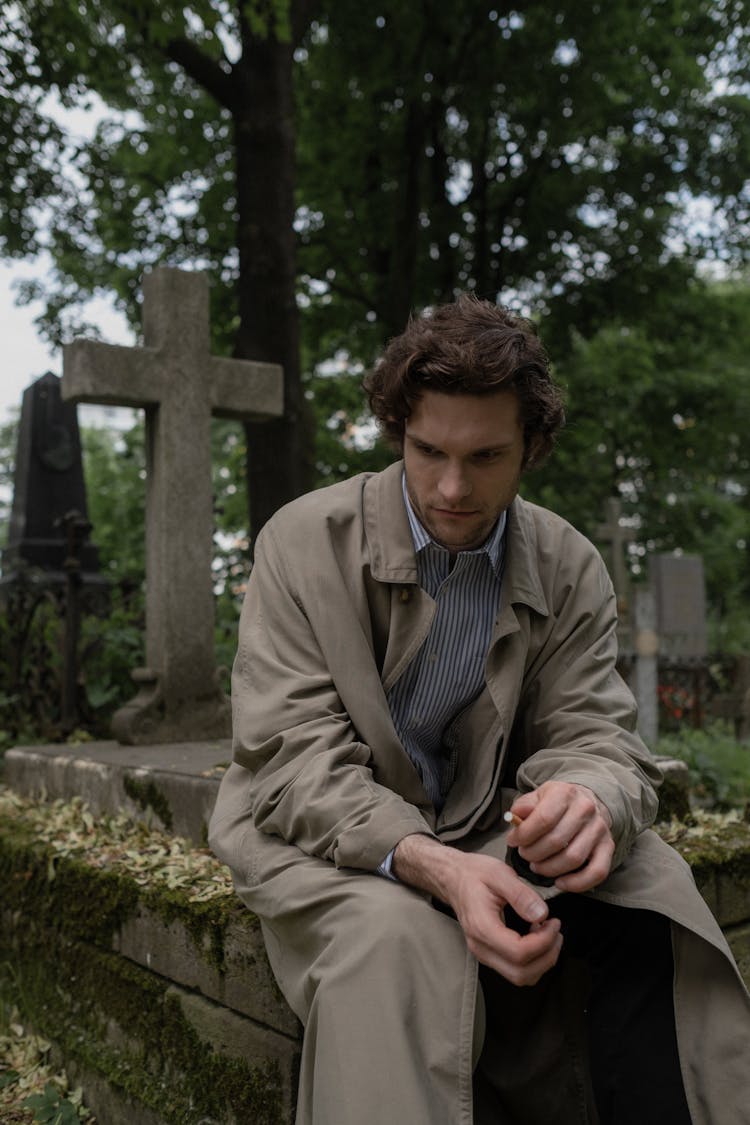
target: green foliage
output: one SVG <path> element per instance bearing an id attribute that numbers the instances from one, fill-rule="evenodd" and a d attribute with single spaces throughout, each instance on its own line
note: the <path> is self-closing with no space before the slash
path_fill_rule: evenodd
<path id="1" fill-rule="evenodd" d="M 342 370 L 328 370 L 325 374 L 317 373 L 308 379 L 305 392 L 312 404 L 316 421 L 315 465 L 317 486 L 327 485 L 361 472 L 380 471 L 394 458 L 395 454 L 379 440 L 361 388 L 362 371 L 360 367 L 347 368 L 345 358 L 341 357 Z"/>
<path id="2" fill-rule="evenodd" d="M 627 4 L 520 3 L 509 13 L 489 4 L 380 4 L 376 19 L 369 7 L 343 0 L 313 21 L 298 54 L 300 248 L 306 341 L 315 359 L 342 345 L 367 361 L 384 336 L 400 330 L 411 307 L 450 297 L 457 287 L 553 310 L 564 326 L 574 321 L 585 334 L 617 312 L 646 307 L 675 248 L 741 261 L 748 248 L 744 230 L 749 106 L 743 73 L 749 18 L 745 3 Z M 721 237 L 685 235 L 689 194 L 706 192 L 724 210 Z"/>
<path id="3" fill-rule="evenodd" d="M 750 746 L 737 742 L 728 724 L 717 722 L 703 730 L 684 728 L 680 733 L 661 738 L 654 748 L 656 754 L 677 758 L 686 762 L 690 769 L 690 782 L 692 791 L 702 804 L 719 809 L 727 809 L 734 806 L 742 806 L 750 800 Z"/>
<path id="4" fill-rule="evenodd" d="M 144 543 L 146 474 L 144 424 L 140 416 L 129 429 L 112 429 L 105 427 L 82 427 L 81 436 L 89 518 L 92 525 L 92 539 L 99 548 L 101 571 L 115 581 L 126 581 L 130 587 L 140 588 L 145 576 L 145 552 Z"/>
<path id="5" fill-rule="evenodd" d="M 106 735 L 112 713 L 135 693 L 131 673 L 133 669 L 144 664 L 144 619 L 142 594 L 122 598 L 116 587 L 112 592 L 112 600 L 106 616 L 90 614 L 82 619 L 80 653 L 85 719 L 101 737 Z"/>
<path id="6" fill-rule="evenodd" d="M 34 1121 L 48 1125 L 79 1125 L 80 1120 L 78 1112 L 74 1104 L 59 1092 L 52 1083 L 46 1083 L 43 1093 L 29 1096 L 22 1103 L 24 1107 L 34 1110 Z"/>
<path id="7" fill-rule="evenodd" d="M 73 329 L 65 310 L 106 283 L 137 326 L 138 274 L 158 261 L 191 262 L 213 275 L 215 342 L 228 351 L 238 322 L 231 288 L 238 277 L 236 147 L 231 105 L 251 41 L 272 38 L 294 47 L 301 299 L 304 305 L 307 370 L 342 346 L 368 362 L 385 335 L 401 329 L 409 308 L 449 296 L 457 286 L 560 309 L 565 325 L 575 318 L 584 335 L 616 309 L 647 306 L 665 258 L 681 252 L 740 262 L 748 251 L 744 229 L 750 132 L 745 67 L 748 32 L 747 0 L 583 4 L 524 0 L 507 13 L 488 3 L 382 3 L 377 10 L 350 0 L 314 7 L 299 0 L 222 4 L 193 0 L 189 5 L 104 3 L 54 4 L 20 0 L 10 9 L 0 57 L 8 81 L 0 101 L 1 188 L 0 252 L 17 257 L 47 245 L 56 266 L 44 328 L 56 340 Z M 99 99 L 107 114 L 91 142 L 74 141 L 52 120 L 45 97 L 52 88 L 69 107 Z M 690 195 L 706 194 L 719 207 L 719 223 L 688 224 Z"/>
<path id="8" fill-rule="evenodd" d="M 616 320 L 604 325 L 590 339 L 574 333 L 571 351 L 558 366 L 558 374 L 567 388 L 569 424 L 548 467 L 527 480 L 526 494 L 564 515 L 594 538 L 608 495 L 620 495 L 625 516 L 637 533 L 631 560 L 635 576 L 644 572 L 647 554 L 676 550 L 703 555 L 717 649 L 737 650 L 748 644 L 747 611 L 750 600 L 750 465 L 745 430 L 750 411 L 750 289 L 746 283 L 708 286 L 693 281 L 666 295 L 655 295 L 651 314 L 636 321 Z"/>
<path id="9" fill-rule="evenodd" d="M 10 503 L 12 492 L 16 447 L 18 420 L 17 416 L 11 418 L 4 424 L 0 426 L 0 549 L 4 546 L 7 541 L 10 515 Z"/>

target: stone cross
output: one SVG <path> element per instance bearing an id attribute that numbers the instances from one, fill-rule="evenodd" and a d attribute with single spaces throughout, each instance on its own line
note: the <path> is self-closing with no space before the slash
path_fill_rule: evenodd
<path id="1" fill-rule="evenodd" d="M 653 746 L 658 737 L 659 723 L 658 684 L 659 635 L 657 631 L 657 614 L 654 593 L 650 588 L 637 588 L 634 592 L 632 608 L 634 663 L 631 675 L 631 686 L 638 705 L 638 730 L 647 743 Z"/>
<path id="2" fill-rule="evenodd" d="M 283 411 L 282 371 L 278 365 L 210 356 L 209 345 L 208 283 L 204 275 L 162 268 L 145 276 L 143 286 L 144 347 L 131 348 L 78 339 L 64 349 L 63 397 L 70 401 L 145 408 L 146 420 L 147 479 L 146 490 L 146 668 L 133 670 L 133 679 L 141 686 L 137 695 L 114 715 L 113 732 L 120 742 L 141 744 L 225 737 L 230 731 L 230 705 L 219 683 L 214 656 L 214 612 L 212 574 L 213 512 L 211 465 L 211 415 L 245 420 L 278 417 Z"/>
<path id="3" fill-rule="evenodd" d="M 609 497 L 606 504 L 607 516 L 605 522 L 597 528 L 597 539 L 608 548 L 611 576 L 617 598 L 618 612 L 626 616 L 629 608 L 628 599 L 630 584 L 630 579 L 625 557 L 625 547 L 627 542 L 635 539 L 635 532 L 621 524 L 621 500 L 616 497 Z"/>

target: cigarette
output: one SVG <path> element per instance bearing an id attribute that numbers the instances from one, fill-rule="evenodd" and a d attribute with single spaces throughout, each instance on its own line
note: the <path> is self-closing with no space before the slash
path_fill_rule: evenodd
<path id="1" fill-rule="evenodd" d="M 509 810 L 504 813 L 503 818 L 505 822 L 514 826 L 518 826 L 522 824 L 523 820 L 516 814 Z"/>

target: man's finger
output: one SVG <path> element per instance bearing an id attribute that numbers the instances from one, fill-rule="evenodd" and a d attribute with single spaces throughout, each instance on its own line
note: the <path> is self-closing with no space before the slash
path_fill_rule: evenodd
<path id="1" fill-rule="evenodd" d="M 523 880 L 508 866 L 503 866 L 502 874 L 497 877 L 502 880 L 502 885 L 499 890 L 508 905 L 525 921 L 531 923 L 538 923 L 544 921 L 548 916 L 548 908 L 546 903 L 541 897 L 528 883 Z"/>
<path id="2" fill-rule="evenodd" d="M 496 971 L 511 983 L 520 987 L 534 985 L 558 960 L 563 940 L 556 919 L 549 919 L 537 928 L 522 936 L 507 928 L 499 941 L 483 944 L 477 943 L 472 950 L 480 961 Z"/>
<path id="3" fill-rule="evenodd" d="M 614 850 L 614 843 L 610 837 L 599 843 L 592 853 L 587 864 L 581 870 L 562 875 L 555 879 L 555 884 L 560 890 L 575 893 L 580 893 L 592 889 L 602 883 L 609 876 Z"/>

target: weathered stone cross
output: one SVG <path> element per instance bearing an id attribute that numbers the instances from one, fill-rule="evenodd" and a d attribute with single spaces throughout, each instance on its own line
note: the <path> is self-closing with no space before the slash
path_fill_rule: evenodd
<path id="1" fill-rule="evenodd" d="M 261 419 L 281 415 L 283 406 L 282 370 L 276 365 L 210 356 L 209 347 L 208 282 L 202 274 L 161 268 L 143 278 L 144 348 L 128 348 L 79 339 L 64 349 L 62 396 L 72 401 L 145 408 L 147 463 L 146 512 L 146 668 L 133 670 L 133 679 L 141 686 L 137 695 L 114 715 L 113 732 L 120 742 L 139 744 L 203 739 L 228 735 L 230 728 L 230 704 L 220 686 L 214 659 L 214 608 L 211 570 L 213 529 L 210 430 L 211 415 L 240 419 Z"/>
<path id="2" fill-rule="evenodd" d="M 622 505 L 619 498 L 609 497 L 606 503 L 607 519 L 597 529 L 597 540 L 609 548 L 611 575 L 617 599 L 618 611 L 622 617 L 629 617 L 630 608 L 629 603 L 630 579 L 625 556 L 626 543 L 636 538 L 635 530 L 625 527 L 621 522 Z"/>

